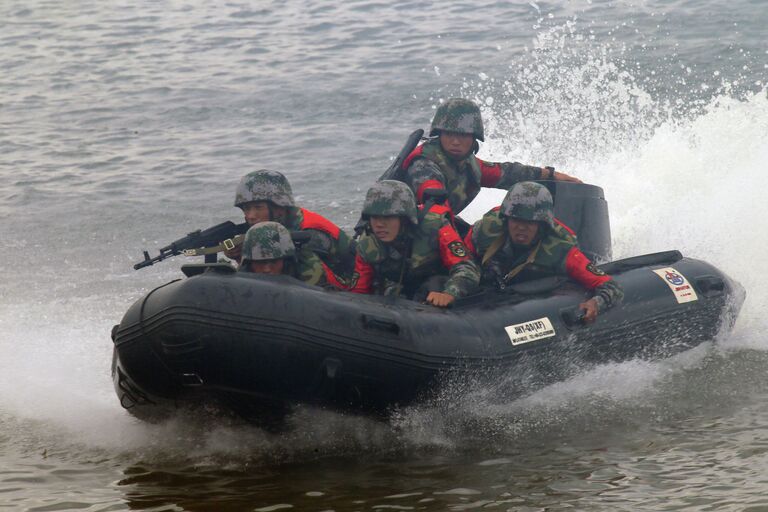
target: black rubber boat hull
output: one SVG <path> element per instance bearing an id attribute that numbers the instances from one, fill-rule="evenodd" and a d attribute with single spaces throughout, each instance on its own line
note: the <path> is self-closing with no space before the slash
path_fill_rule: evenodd
<path id="1" fill-rule="evenodd" d="M 742 288 L 713 266 L 672 251 L 622 260 L 603 265 L 625 288 L 624 304 L 600 316 L 595 324 L 584 326 L 574 322 L 574 309 L 585 297 L 584 291 L 571 283 L 543 280 L 500 293 L 489 293 L 459 301 L 455 308 L 440 309 L 406 300 L 327 291 L 312 287 L 283 276 L 266 276 L 228 271 L 220 266 L 198 266 L 187 273 L 204 272 L 160 286 L 135 303 L 113 331 L 114 354 L 112 371 L 115 389 L 123 407 L 142 419 L 161 418 L 181 407 L 222 406 L 255 421 L 281 417 L 292 404 L 315 404 L 333 409 L 370 414 L 385 414 L 394 407 L 411 404 L 437 389 L 446 378 L 491 382 L 518 374 L 522 383 L 515 393 L 525 393 L 596 364 L 638 358 L 663 358 L 695 346 L 732 327 L 745 296 Z M 690 288 L 697 298 L 691 301 Z"/>

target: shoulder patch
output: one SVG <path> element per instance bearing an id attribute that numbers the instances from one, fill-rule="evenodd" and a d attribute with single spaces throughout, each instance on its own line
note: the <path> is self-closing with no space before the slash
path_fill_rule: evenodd
<path id="1" fill-rule="evenodd" d="M 596 267 L 593 263 L 589 263 L 586 267 L 587 270 L 595 275 L 600 276 L 606 276 L 605 272 L 604 272 Z"/>
<path id="2" fill-rule="evenodd" d="M 467 256 L 467 251 L 465 245 L 460 241 L 452 241 L 448 246 L 448 248 L 452 254 L 458 257 L 462 258 Z"/>

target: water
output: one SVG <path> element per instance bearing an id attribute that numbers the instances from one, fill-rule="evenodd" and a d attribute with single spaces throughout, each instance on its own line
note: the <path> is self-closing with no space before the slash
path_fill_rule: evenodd
<path id="1" fill-rule="evenodd" d="M 767 46 L 768 12 L 760 1 L 415 2 L 175 2 L 7 2 L 0 4 L 0 233 L 6 261 L 0 303 L 0 510 L 476 510 L 768 510 L 765 494 L 768 441 L 766 310 L 768 279 L 758 267 L 764 259 L 768 147 Z M 381 173 L 413 128 L 426 127 L 439 100 L 462 94 L 482 103 L 488 131 L 480 156 L 551 165 L 604 187 L 611 210 L 615 257 L 675 248 L 711 262 L 745 285 L 749 296 L 733 334 L 661 363 L 635 361 L 599 367 L 509 404 L 480 389 L 458 401 L 454 396 L 401 411 L 388 424 L 305 409 L 294 415 L 292 432 L 278 436 L 238 423 L 180 417 L 160 426 L 137 423 L 119 407 L 111 387 L 109 330 L 131 303 L 153 287 L 179 275 L 180 258 L 134 273 L 142 249 L 155 249 L 192 229 L 240 217 L 231 204 L 237 179 L 251 169 L 274 168 L 288 175 L 299 202 L 348 228 L 354 225 L 365 189 Z M 472 220 L 501 197 L 502 191 L 487 191 L 464 215 Z"/>

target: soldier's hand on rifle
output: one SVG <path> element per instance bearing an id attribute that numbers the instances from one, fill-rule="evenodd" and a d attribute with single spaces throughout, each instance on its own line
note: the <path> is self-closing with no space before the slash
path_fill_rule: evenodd
<path id="1" fill-rule="evenodd" d="M 481 276 L 481 285 L 490 286 L 494 286 L 500 290 L 505 288 L 504 276 L 501 271 L 499 264 L 495 260 L 491 259 L 483 269 Z"/>
<path id="2" fill-rule="evenodd" d="M 242 245 L 238 245 L 233 248 L 224 251 L 224 255 L 229 258 L 238 262 L 241 260 L 242 252 Z"/>
<path id="3" fill-rule="evenodd" d="M 429 293 L 426 299 L 426 302 L 435 306 L 440 307 L 446 307 L 455 301 L 455 297 L 447 293 L 433 291 Z"/>

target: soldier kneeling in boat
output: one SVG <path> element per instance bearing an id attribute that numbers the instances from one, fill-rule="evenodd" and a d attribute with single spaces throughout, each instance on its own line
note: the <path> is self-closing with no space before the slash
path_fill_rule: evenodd
<path id="1" fill-rule="evenodd" d="M 414 194 L 407 185 L 398 181 L 384 180 L 375 184 L 368 190 L 362 212 L 362 217 L 367 223 L 365 232 L 358 241 L 351 291 L 357 293 L 372 293 L 410 297 L 424 293 L 426 302 L 439 307 L 447 307 L 457 298 L 467 295 L 476 289 L 480 276 L 479 270 L 450 221 L 450 210 L 445 206 L 437 204 L 423 206 L 421 212 L 417 210 Z"/>
<path id="2" fill-rule="evenodd" d="M 350 276 L 354 263 L 354 246 L 349 236 L 331 221 L 316 213 L 295 205 L 291 187 L 286 177 L 281 172 L 266 170 L 258 170 L 245 175 L 240 181 L 237 187 L 234 205 L 242 210 L 246 221 L 251 225 L 266 221 L 278 222 L 290 231 L 304 231 L 313 235 L 304 246 L 312 250 L 341 280 Z M 240 246 L 224 252 L 225 256 L 240 261 Z"/>
<path id="3" fill-rule="evenodd" d="M 555 275 L 567 276 L 595 294 L 592 298 L 579 304 L 585 323 L 593 322 L 599 313 L 619 303 L 623 296 L 622 288 L 616 281 L 597 268 L 578 248 L 576 234 L 554 217 L 553 199 L 546 187 L 535 182 L 520 182 L 511 188 L 500 206 L 491 210 L 475 223 L 465 238 L 466 246 L 480 260 L 483 274 L 482 284 L 503 287 L 509 284 Z"/>
<path id="4" fill-rule="evenodd" d="M 337 281 L 334 274 L 308 246 L 301 246 L 297 249 L 289 231 L 279 223 L 270 221 L 255 224 L 249 228 L 245 235 L 241 250 L 241 271 L 274 275 L 285 274 L 296 278 L 309 284 L 321 286 L 329 285 L 335 288 L 344 288 L 342 284 Z"/>

